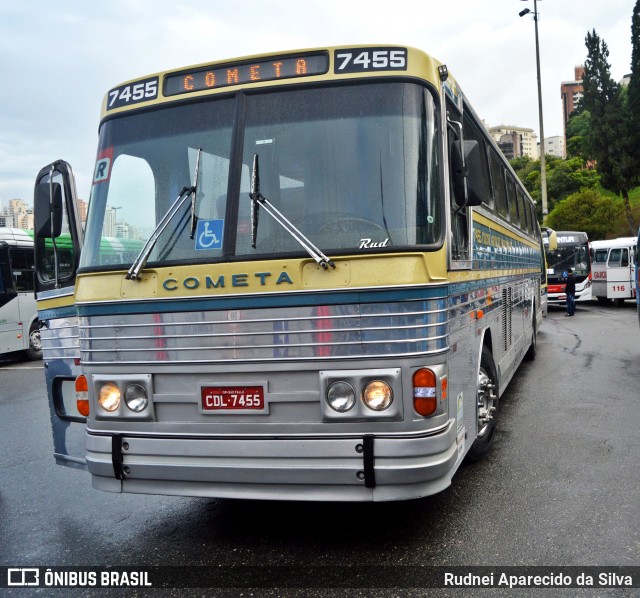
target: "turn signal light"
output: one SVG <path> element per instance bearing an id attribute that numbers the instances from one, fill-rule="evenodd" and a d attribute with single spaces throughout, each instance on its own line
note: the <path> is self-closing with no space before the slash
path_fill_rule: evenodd
<path id="1" fill-rule="evenodd" d="M 431 369 L 424 368 L 416 371 L 413 376 L 414 400 L 414 409 L 420 415 L 427 417 L 432 415 L 436 412 L 437 406 L 437 398 L 436 393 L 437 379 L 435 374 Z"/>
<path id="2" fill-rule="evenodd" d="M 90 412 L 88 396 L 88 383 L 85 375 L 81 375 L 76 378 L 75 385 L 77 408 L 78 412 L 83 416 L 88 417 Z"/>

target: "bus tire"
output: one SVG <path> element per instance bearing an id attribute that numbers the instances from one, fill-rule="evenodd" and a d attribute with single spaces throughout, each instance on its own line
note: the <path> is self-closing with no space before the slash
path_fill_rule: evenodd
<path id="1" fill-rule="evenodd" d="M 477 424 L 478 434 L 466 456 L 466 462 L 476 462 L 483 458 L 492 448 L 495 433 L 498 410 L 498 382 L 497 373 L 491 351 L 483 345 L 480 367 L 478 373 L 477 408 Z"/>
<path id="2" fill-rule="evenodd" d="M 38 321 L 37 320 L 30 326 L 29 337 L 29 344 L 28 348 L 24 350 L 24 353 L 29 360 L 38 360 L 42 359 L 42 346 L 40 330 Z"/>

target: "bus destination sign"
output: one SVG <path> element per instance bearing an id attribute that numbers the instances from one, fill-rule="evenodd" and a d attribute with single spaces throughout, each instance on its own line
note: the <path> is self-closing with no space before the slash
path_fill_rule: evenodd
<path id="1" fill-rule="evenodd" d="M 328 65 L 329 61 L 327 53 L 322 53 L 272 58 L 258 61 L 231 64 L 224 66 L 213 66 L 187 71 L 183 71 L 178 74 L 166 76 L 164 84 L 164 95 L 169 96 L 234 86 L 242 84 L 302 77 L 324 74 L 328 71 Z"/>

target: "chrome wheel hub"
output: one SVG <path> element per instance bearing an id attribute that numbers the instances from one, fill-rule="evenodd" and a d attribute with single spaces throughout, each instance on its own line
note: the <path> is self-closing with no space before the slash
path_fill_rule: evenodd
<path id="1" fill-rule="evenodd" d="M 482 368 L 479 373 L 478 382 L 477 402 L 478 412 L 478 436 L 484 435 L 487 431 L 493 419 L 497 401 L 496 388 L 495 384 Z"/>

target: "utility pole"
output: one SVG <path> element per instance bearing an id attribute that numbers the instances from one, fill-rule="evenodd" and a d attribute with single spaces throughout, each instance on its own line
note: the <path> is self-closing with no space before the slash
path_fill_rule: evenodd
<path id="1" fill-rule="evenodd" d="M 537 10 L 537 0 L 534 0 L 534 7 L 533 16 L 535 28 L 535 41 L 536 55 L 538 100 L 540 139 L 540 161 L 541 175 L 540 179 L 541 185 L 541 196 L 543 224 L 547 223 L 546 222 L 548 211 L 546 173 L 545 142 L 543 120 L 543 107 L 542 102 L 541 79 L 540 57 L 539 46 L 538 21 L 539 14 Z M 532 12 L 529 8 L 522 10 L 519 14 L 521 17 Z"/>

